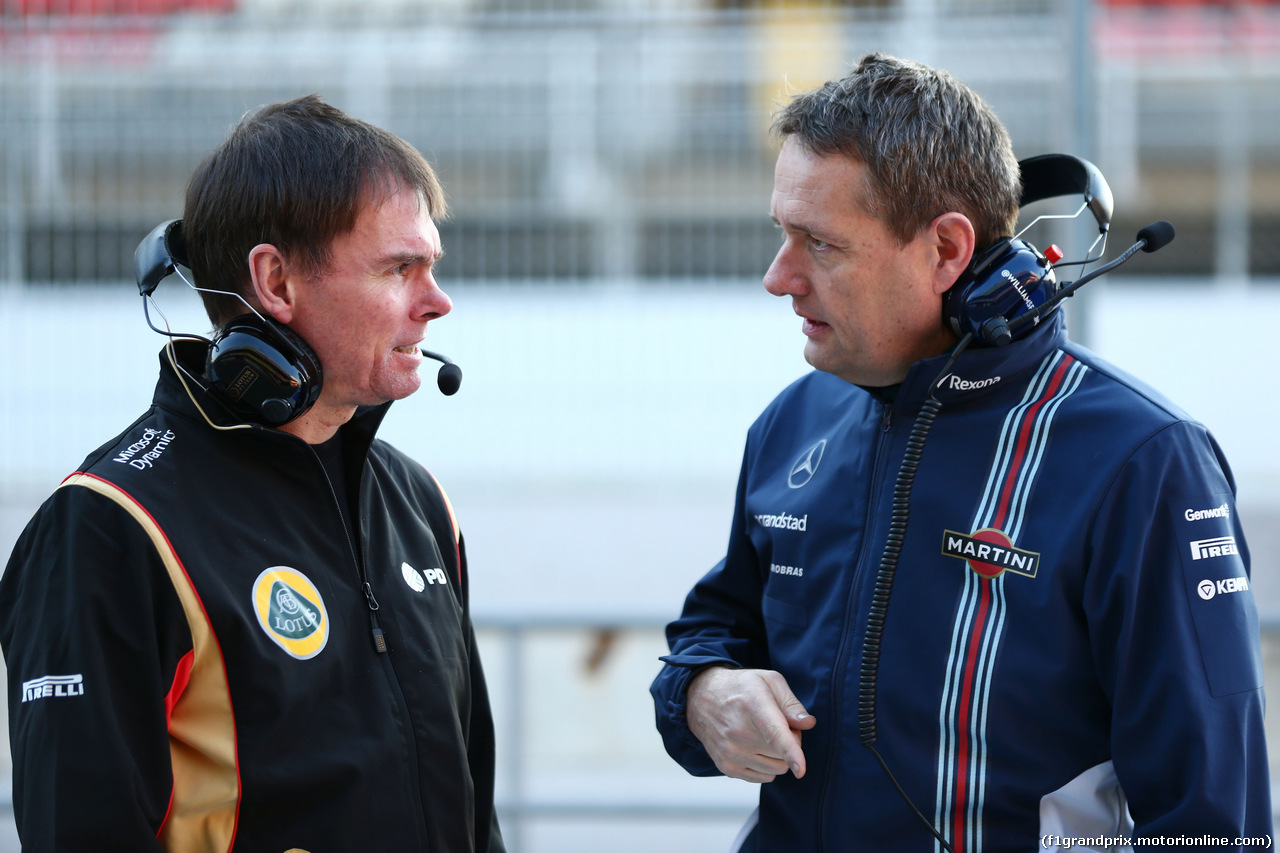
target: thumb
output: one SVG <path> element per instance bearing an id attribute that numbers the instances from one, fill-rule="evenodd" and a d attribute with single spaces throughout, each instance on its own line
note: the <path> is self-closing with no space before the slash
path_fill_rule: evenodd
<path id="1" fill-rule="evenodd" d="M 792 732 L 792 738 L 787 741 L 783 747 L 783 756 L 796 778 L 801 778 L 805 775 L 807 763 L 800 745 L 799 731 L 810 729 L 817 723 L 791 691 L 784 677 L 775 671 L 770 671 L 765 678 L 776 704 L 783 714 Z"/>
<path id="2" fill-rule="evenodd" d="M 779 707 L 782 711 L 788 722 L 790 728 L 798 730 L 809 730 L 816 724 L 816 719 L 808 713 L 806 708 L 790 690 L 784 678 L 779 674 L 774 673 L 777 677 L 768 679 L 769 686 Z"/>

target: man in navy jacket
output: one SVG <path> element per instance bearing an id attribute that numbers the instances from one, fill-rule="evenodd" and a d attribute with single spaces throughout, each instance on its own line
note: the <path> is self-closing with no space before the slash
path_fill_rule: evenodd
<path id="1" fill-rule="evenodd" d="M 781 393 L 749 430 L 726 557 L 695 586 L 668 634 L 671 652 L 652 687 L 660 730 L 670 754 L 692 774 L 721 773 L 761 784 L 759 807 L 735 844 L 741 850 L 938 850 L 1127 849 L 1135 836 L 1202 849 L 1231 849 L 1272 832 L 1257 618 L 1229 467 L 1210 434 L 1162 396 L 1068 340 L 1058 312 L 1006 347 L 971 345 L 950 362 L 957 339 L 943 319 L 944 296 L 981 250 L 1014 233 L 1020 197 L 1019 169 L 1006 130 L 978 96 L 945 72 L 872 53 L 845 78 L 795 98 L 774 125 L 782 139 L 771 205 L 783 242 L 763 282 L 771 294 L 789 297 L 802 322 L 806 359 L 815 369 Z M 918 463 L 907 501 L 894 499 L 904 455 Z M 935 418 L 923 446 L 910 435 L 923 407 Z M 881 566 L 888 539 L 901 550 L 891 572 Z"/>

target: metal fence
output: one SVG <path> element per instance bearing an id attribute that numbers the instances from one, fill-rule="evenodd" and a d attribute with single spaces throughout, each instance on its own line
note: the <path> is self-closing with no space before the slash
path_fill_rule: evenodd
<path id="1" fill-rule="evenodd" d="M 195 164 L 245 111 L 264 103 L 313 91 L 416 144 L 438 165 L 456 214 L 443 229 L 452 280 L 551 281 L 644 281 L 759 276 L 776 243 L 766 212 L 774 148 L 767 131 L 771 111 L 786 95 L 838 75 L 862 53 L 876 48 L 949 68 L 984 94 L 1009 126 L 1020 156 L 1062 149 L 1095 159 L 1117 191 L 1117 230 L 1126 235 L 1153 217 L 1173 218 L 1182 236 L 1145 270 L 1232 278 L 1280 273 L 1280 7 L 1273 4 L 1143 6 L 1095 4 L 1086 0 L 1018 4 L 937 0 L 844 4 L 799 1 L 747 3 L 580 2 L 318 3 L 306 7 L 277 0 L 213 3 L 7 0 L 0 18 L 0 208 L 0 280 L 34 283 L 127 279 L 132 248 L 151 225 L 180 211 L 183 182 Z M 207 9 L 159 15 L 34 14 L 30 9 L 120 7 L 153 10 L 193 5 Z"/>

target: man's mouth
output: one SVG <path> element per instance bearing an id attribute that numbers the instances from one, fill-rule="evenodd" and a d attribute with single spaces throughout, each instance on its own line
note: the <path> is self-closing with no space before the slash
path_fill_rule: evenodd
<path id="1" fill-rule="evenodd" d="M 410 355 L 416 355 L 419 351 L 417 344 L 411 344 L 412 345 L 394 347 L 392 351 Z"/>

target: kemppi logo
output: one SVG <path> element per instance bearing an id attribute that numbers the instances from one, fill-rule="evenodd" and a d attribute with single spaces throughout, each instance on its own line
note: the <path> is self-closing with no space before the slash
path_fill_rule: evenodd
<path id="1" fill-rule="evenodd" d="M 1215 581 L 1208 579 L 1201 580 L 1197 586 L 1197 593 L 1202 599 L 1207 601 L 1212 599 L 1219 594 L 1235 593 L 1249 590 L 1248 582 L 1245 577 L 1233 577 Z"/>

